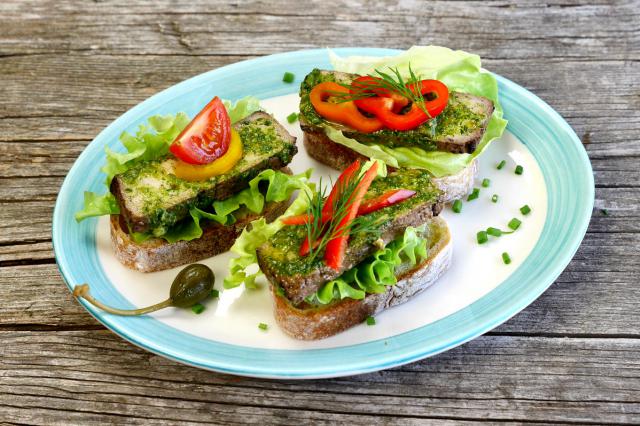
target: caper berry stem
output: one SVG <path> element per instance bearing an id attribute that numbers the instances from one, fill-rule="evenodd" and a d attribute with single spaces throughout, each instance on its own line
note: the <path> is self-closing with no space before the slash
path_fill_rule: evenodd
<path id="1" fill-rule="evenodd" d="M 111 307 L 106 305 L 92 297 L 89 293 L 89 285 L 85 283 L 86 284 L 76 285 L 73 290 L 73 295 L 77 298 L 82 298 L 91 304 L 101 309 L 106 312 L 117 315 L 128 316 L 132 316 L 141 315 L 156 311 L 173 305 L 173 300 L 170 298 L 164 301 L 147 307 L 129 310 L 125 310 Z"/>

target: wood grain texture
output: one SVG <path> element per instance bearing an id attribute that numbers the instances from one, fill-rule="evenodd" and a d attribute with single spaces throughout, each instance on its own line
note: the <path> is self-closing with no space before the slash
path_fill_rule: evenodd
<path id="1" fill-rule="evenodd" d="M 457 1 L 379 0 L 372 2 L 349 0 L 212 2 L 207 0 L 145 2 L 140 0 L 5 0 L 0 3 L 0 301 L 0 422 L 43 424 L 131 423 L 394 424 L 504 422 L 640 424 L 640 313 L 637 308 L 640 301 L 640 143 L 640 1 Z M 484 66 L 533 91 L 566 118 L 583 142 L 593 165 L 597 196 L 588 232 L 574 259 L 552 287 L 528 308 L 484 337 L 434 358 L 388 371 L 341 379 L 304 382 L 255 380 L 205 372 L 177 364 L 138 349 L 107 332 L 73 300 L 56 269 L 51 246 L 51 216 L 60 185 L 78 155 L 99 131 L 128 109 L 152 95 L 184 79 L 233 62 L 284 51 L 331 46 L 373 46 L 401 48 L 432 43 L 481 54 Z"/>

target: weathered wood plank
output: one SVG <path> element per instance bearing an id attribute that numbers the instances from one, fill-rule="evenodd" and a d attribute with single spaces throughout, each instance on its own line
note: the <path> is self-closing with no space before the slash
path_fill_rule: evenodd
<path id="1" fill-rule="evenodd" d="M 634 1 L 590 5 L 568 2 L 512 4 L 504 2 L 487 3 L 442 1 L 419 5 L 413 1 L 397 2 L 392 0 L 373 2 L 339 1 L 289 2 L 241 2 L 227 5 L 210 3 L 203 0 L 188 6 L 177 6 L 174 2 L 166 1 L 148 8 L 143 1 L 124 4 L 117 2 L 45 1 L 11 2 L 0 9 L 4 31 L 0 43 L 4 54 L 78 53 L 106 51 L 119 54 L 202 54 L 233 55 L 238 53 L 240 45 L 244 54 L 254 55 L 328 45 L 367 45 L 400 46 L 429 42 L 474 51 L 489 57 L 563 57 L 626 59 L 638 59 L 637 8 Z"/>
<path id="2" fill-rule="evenodd" d="M 57 419 L 64 420 L 62 413 L 90 419 L 97 415 L 123 415 L 136 421 L 167 418 L 175 421 L 286 422 L 322 420 L 329 422 L 345 419 L 356 424 L 383 424 L 392 418 L 450 418 L 464 420 L 500 420 L 632 423 L 640 419 L 640 364 L 633 354 L 640 350 L 640 339 L 559 339 L 486 336 L 435 358 L 392 370 L 348 378 L 307 382 L 275 381 L 240 378 L 202 371 L 179 365 L 133 347 L 105 331 L 78 331 L 74 332 L 0 332 L 0 373 L 2 377 L 0 403 L 12 421 L 20 422 L 58 412 Z"/>

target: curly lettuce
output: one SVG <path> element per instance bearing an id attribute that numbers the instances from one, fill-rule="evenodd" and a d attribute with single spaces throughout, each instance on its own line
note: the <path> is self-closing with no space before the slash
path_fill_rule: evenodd
<path id="1" fill-rule="evenodd" d="M 364 299 L 366 294 L 381 293 L 385 292 L 388 286 L 397 284 L 396 271 L 400 265 L 407 268 L 414 267 L 426 259 L 428 255 L 428 241 L 424 234 L 426 225 L 417 228 L 411 227 L 406 228 L 404 234 L 365 260 L 336 279 L 326 283 L 315 293 L 305 299 L 308 303 L 315 305 L 325 305 L 335 301 L 347 298 L 359 300 Z"/>
<path id="2" fill-rule="evenodd" d="M 458 154 L 436 151 L 426 151 L 417 147 L 399 147 L 393 148 L 373 143 L 362 143 L 346 137 L 339 131 L 327 132 L 327 136 L 332 140 L 368 157 L 381 160 L 390 166 L 425 169 L 437 177 L 455 174 L 466 167 L 487 148 L 492 141 L 500 137 L 506 128 L 507 122 L 503 117 L 503 111 L 498 98 L 498 86 L 495 77 L 481 68 L 480 56 L 461 51 L 437 46 L 414 46 L 405 52 L 393 57 L 366 57 L 358 56 L 342 58 L 330 51 L 330 60 L 335 70 L 363 75 L 375 73 L 375 69 L 397 68 L 405 78 L 409 78 L 409 62 L 413 71 L 423 79 L 437 79 L 443 81 L 451 91 L 459 91 L 485 97 L 493 101 L 495 108 L 484 135 L 473 154 Z"/>
<path id="3" fill-rule="evenodd" d="M 125 172 L 143 161 L 158 159 L 166 155 L 172 142 L 189 123 L 190 119 L 185 113 L 181 112 L 175 115 L 157 115 L 149 117 L 146 124 L 140 124 L 135 134 L 124 132 L 120 135 L 119 139 L 126 152 L 117 152 L 105 147 L 106 161 L 100 170 L 106 175 L 105 182 L 107 190 L 103 195 L 86 191 L 84 195 L 84 208 L 75 214 L 75 219 L 79 222 L 90 217 L 120 213 L 115 197 L 109 192 L 109 187 L 114 176 Z M 260 109 L 259 100 L 250 96 L 239 100 L 233 104 L 228 101 L 223 101 L 233 124 Z M 151 236 L 136 235 L 137 241 L 142 241 Z"/>

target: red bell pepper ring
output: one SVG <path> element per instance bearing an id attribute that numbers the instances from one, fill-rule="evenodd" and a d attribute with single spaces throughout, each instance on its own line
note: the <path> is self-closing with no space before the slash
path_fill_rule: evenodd
<path id="1" fill-rule="evenodd" d="M 229 148 L 231 140 L 231 125 L 230 118 L 223 103 L 218 97 L 214 97 L 196 116 L 178 136 L 173 142 L 169 149 L 178 159 L 190 164 L 202 165 L 211 163 L 225 154 Z"/>
<path id="2" fill-rule="evenodd" d="M 393 111 L 399 113 L 405 106 L 409 104 L 409 99 L 397 93 L 390 91 L 376 83 L 382 79 L 370 76 L 360 76 L 351 83 L 350 93 L 372 93 L 380 97 L 391 98 L 393 101 Z"/>
<path id="3" fill-rule="evenodd" d="M 402 131 L 414 129 L 429 119 L 437 116 L 444 110 L 448 103 L 449 93 L 447 86 L 443 83 L 437 80 L 423 80 L 407 87 L 415 93 L 419 91 L 422 95 L 431 94 L 431 100 L 425 98 L 424 107 L 427 113 L 414 102 L 407 113 L 401 114 L 394 110 L 394 103 L 393 98 L 382 96 L 372 97 L 360 99 L 354 101 L 358 108 L 364 111 L 374 115 L 388 128 L 393 130 Z"/>
<path id="4" fill-rule="evenodd" d="M 343 264 L 349 237 L 349 234 L 345 228 L 350 225 L 356 216 L 365 194 L 377 174 L 377 168 L 378 164 L 376 161 L 366 172 L 355 189 L 348 204 L 348 211 L 337 226 L 337 230 L 338 236 L 330 240 L 327 244 L 324 257 L 326 265 L 335 270 L 339 270 Z"/>
<path id="5" fill-rule="evenodd" d="M 397 189 L 395 190 L 391 190 L 379 196 L 362 202 L 358 210 L 357 216 L 360 216 L 368 214 L 403 201 L 415 195 L 415 191 L 404 189 Z M 286 225 L 303 225 L 313 220 L 313 216 L 306 214 L 301 214 L 299 215 L 291 216 L 282 219 L 282 223 Z M 330 213 L 322 213 L 322 223 L 325 223 L 332 219 Z M 306 242 L 307 246 L 307 253 L 308 251 L 308 242 Z"/>

